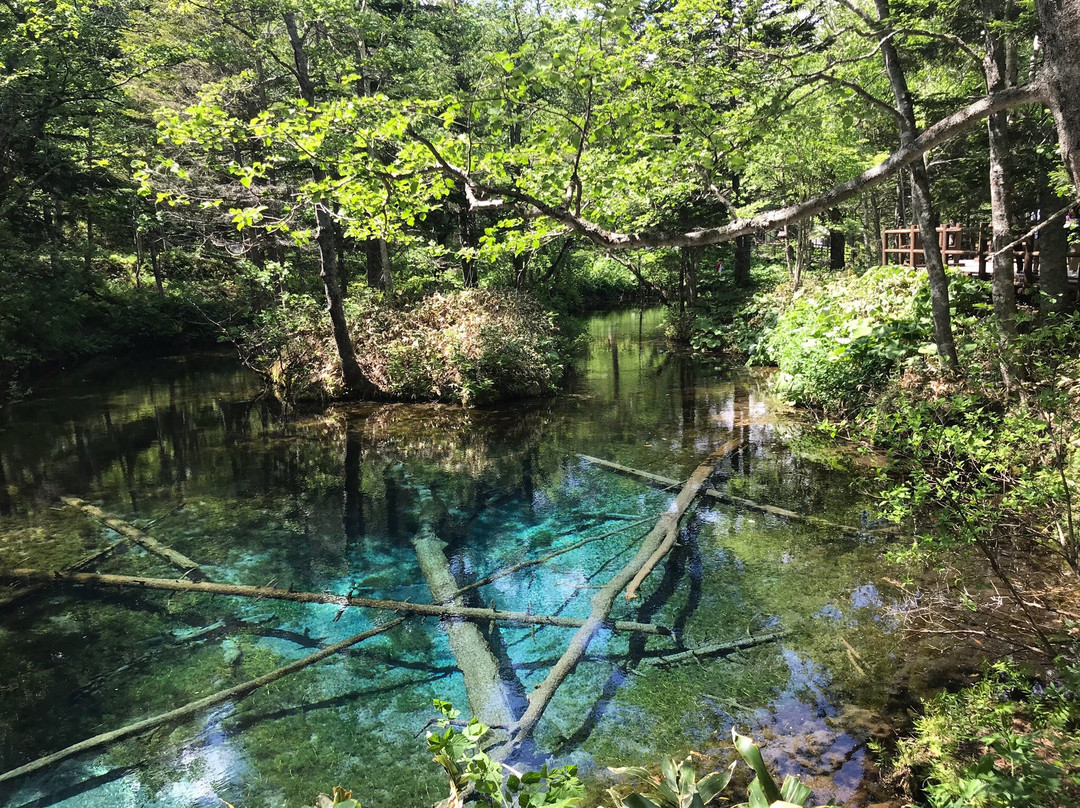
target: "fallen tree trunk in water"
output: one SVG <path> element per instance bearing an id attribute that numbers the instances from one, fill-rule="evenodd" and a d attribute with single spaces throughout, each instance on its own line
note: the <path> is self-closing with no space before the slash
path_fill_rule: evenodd
<path id="1" fill-rule="evenodd" d="M 69 584 L 115 588 L 127 588 L 214 594 L 261 599 L 270 599 L 304 603 L 321 603 L 347 607 L 357 607 L 427 616 L 454 616 L 474 620 L 579 628 L 589 621 L 521 612 L 449 605 L 424 604 L 322 593 L 298 592 L 274 588 L 191 581 L 89 573 L 69 573 L 30 569 L 0 570 L 0 580 L 31 582 L 55 587 Z M 662 625 L 625 621 L 614 621 L 610 625 L 614 630 L 670 637 L 672 630 Z"/>
<path id="2" fill-rule="evenodd" d="M 165 560 L 182 571 L 184 575 L 194 581 L 199 581 L 207 579 L 198 563 L 158 541 L 132 525 L 78 498 L 64 496 L 59 499 L 65 504 L 80 510 L 126 538 L 138 544 L 151 553 Z"/>
<path id="3" fill-rule="evenodd" d="M 719 491 L 715 489 L 708 489 L 701 493 L 706 496 L 731 505 L 777 516 L 787 519 L 836 529 L 855 536 L 862 536 L 868 533 L 897 533 L 899 528 L 892 526 L 862 529 L 852 526 L 832 522 L 820 517 L 804 514 L 787 509 L 758 502 Z M 680 481 L 587 455 L 579 455 L 586 461 L 619 473 L 638 478 L 662 489 L 667 489 L 681 485 Z"/>
<path id="4" fill-rule="evenodd" d="M 559 556 L 596 542 L 627 531 L 651 521 L 651 517 L 631 522 L 618 529 L 597 536 L 584 539 L 576 543 L 553 551 L 541 557 L 519 563 L 482 578 L 458 589 L 456 594 L 460 595 L 469 591 L 476 589 L 525 569 L 545 563 Z"/>
<path id="5" fill-rule="evenodd" d="M 509 727 L 517 720 L 499 670 L 499 664 L 481 630 L 475 623 L 448 616 L 443 619 L 442 624 L 459 669 L 463 675 L 471 714 L 490 727 Z M 412 541 L 421 571 L 435 603 L 462 607 L 462 599 L 445 553 L 446 543 L 439 539 L 432 527 L 430 518 L 424 518 Z M 422 514 L 431 509 L 433 497 L 430 491 L 422 489 L 419 496 Z M 505 730 L 494 730 L 484 745 L 492 746 L 506 741 Z"/>
<path id="6" fill-rule="evenodd" d="M 727 442 L 698 466 L 683 486 L 675 501 L 667 513 L 663 514 L 653 531 L 663 531 L 663 540 L 626 587 L 625 598 L 627 602 L 637 598 L 637 589 L 660 561 L 674 546 L 678 538 L 680 520 L 700 491 L 720 460 L 741 448 L 745 441 L 738 439 Z"/>
<path id="7" fill-rule="evenodd" d="M 754 636 L 750 636 L 731 641 L 712 643 L 672 653 L 667 653 L 654 657 L 642 658 L 637 667 L 629 672 L 636 675 L 644 675 L 642 668 L 660 667 L 664 668 L 690 661 L 698 661 L 782 640 L 791 631 L 779 631 Z"/>
<path id="8" fill-rule="evenodd" d="M 498 760 L 505 759 L 513 749 L 530 735 L 562 683 L 574 670 L 598 632 L 607 623 L 616 598 L 650 563 L 655 566 L 657 552 L 673 534 L 677 535 L 679 523 L 720 458 L 736 450 L 743 441 L 730 441 L 701 464 L 677 496 L 669 510 L 662 515 L 654 527 L 645 538 L 633 559 L 612 577 L 610 581 L 593 596 L 590 616 L 575 634 L 564 653 L 549 672 L 545 680 L 529 697 L 529 706 L 516 726 L 513 739 L 498 749 L 493 756 Z"/>
<path id="9" fill-rule="evenodd" d="M 185 720 L 211 707 L 229 700 L 243 698 L 255 690 L 336 654 L 369 638 L 382 633 L 404 622 L 407 617 L 400 617 L 341 641 L 311 655 L 259 677 L 195 701 L 177 709 L 136 722 L 120 729 L 98 735 L 4 773 L 0 773 L 0 782 L 8 781 L 53 765 L 74 755 L 144 733 L 157 727 Z"/>
<path id="10" fill-rule="evenodd" d="M 123 542 L 118 541 L 87 556 L 64 568 L 62 572 L 78 572 L 109 556 L 121 546 Z M 0 596 L 0 608 L 8 607 L 45 588 L 40 584 L 33 584 Z"/>

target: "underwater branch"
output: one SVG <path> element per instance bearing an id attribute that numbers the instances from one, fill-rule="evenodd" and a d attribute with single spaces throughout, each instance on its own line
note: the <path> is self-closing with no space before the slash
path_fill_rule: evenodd
<path id="1" fill-rule="evenodd" d="M 514 611 L 449 605 L 427 604 L 349 596 L 330 593 L 299 592 L 263 586 L 252 586 L 107 574 L 66 572 L 31 569 L 0 569 L 0 581 L 28 582 L 57 587 L 70 584 L 94 587 L 143 589 L 214 594 L 260 599 L 267 599 L 306 603 L 320 603 L 372 609 L 424 616 L 455 617 L 481 621 L 497 621 L 522 624 L 579 628 L 589 622 L 584 620 Z M 658 624 L 627 621 L 611 621 L 609 627 L 617 631 L 670 636 L 672 629 Z"/>

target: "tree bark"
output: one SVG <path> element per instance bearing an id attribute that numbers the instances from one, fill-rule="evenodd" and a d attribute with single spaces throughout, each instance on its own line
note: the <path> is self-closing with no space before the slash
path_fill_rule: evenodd
<path id="1" fill-rule="evenodd" d="M 156 232 L 151 231 L 149 247 L 151 266 L 154 277 L 156 290 L 159 299 L 164 299 L 163 278 L 163 274 L 160 262 L 159 249 L 159 237 Z"/>
<path id="2" fill-rule="evenodd" d="M 504 759 L 531 734 L 560 686 L 573 671 L 602 627 L 609 623 L 609 615 L 620 592 L 639 577 L 650 562 L 655 566 L 654 556 L 673 534 L 677 535 L 679 522 L 693 501 L 716 463 L 720 458 L 741 445 L 741 441 L 732 441 L 722 447 L 701 464 L 680 492 L 672 506 L 660 519 L 643 541 L 635 557 L 593 596 L 590 616 L 575 634 L 564 653 L 551 669 L 544 681 L 529 697 L 529 705 L 515 728 L 513 739 L 495 752 L 492 756 L 497 760 Z"/>
<path id="3" fill-rule="evenodd" d="M 952 368 L 958 368 L 959 364 L 952 329 L 948 285 L 938 240 L 938 215 L 932 201 L 929 179 L 924 159 L 920 157 L 909 165 L 908 172 L 911 180 L 913 209 L 921 234 L 930 290 L 935 339 L 939 354 Z M 893 38 L 887 35 L 888 20 L 890 16 L 889 0 L 875 0 L 881 51 L 897 109 L 900 113 L 900 141 L 902 146 L 910 147 L 918 138 L 917 126 L 912 98 Z"/>
<path id="4" fill-rule="evenodd" d="M 745 442 L 741 439 L 734 439 L 724 444 L 697 467 L 683 486 L 672 507 L 668 512 L 662 515 L 653 532 L 663 536 L 662 541 L 637 572 L 626 586 L 625 599 L 628 602 L 637 598 L 637 590 L 656 566 L 670 551 L 674 546 L 679 536 L 679 522 L 721 459 L 739 450 Z M 652 534 L 642 543 L 647 545 Z"/>
<path id="5" fill-rule="evenodd" d="M 378 398 L 380 391 L 360 370 L 344 313 L 339 258 L 334 236 L 334 222 L 329 208 L 321 201 L 313 204 L 316 221 L 316 239 L 320 262 L 320 277 L 323 283 L 325 297 L 345 389 L 350 395 L 369 399 Z M 312 107 L 315 103 L 315 85 L 310 76 L 308 59 L 303 40 L 297 25 L 295 12 L 285 12 L 284 18 L 294 58 L 295 72 L 301 97 Z M 313 181 L 317 183 L 324 182 L 328 177 L 328 172 L 313 159 L 310 170 Z"/>
<path id="6" fill-rule="evenodd" d="M 500 674 L 499 663 L 479 627 L 473 622 L 447 617 L 440 622 L 447 636 L 451 650 L 463 675 L 471 714 L 490 727 L 509 727 L 517 720 L 507 690 Z M 458 585 L 450 569 L 445 552 L 446 543 L 439 539 L 431 525 L 431 518 L 426 518 L 412 539 L 421 572 L 430 590 L 433 602 L 446 605 L 464 606 Z M 505 742 L 508 737 L 503 729 L 486 739 L 486 746 Z M 430 509 L 434 499 L 429 491 L 420 491 L 421 508 Z"/>
<path id="7" fill-rule="evenodd" d="M 739 288 L 748 288 L 751 281 L 750 273 L 752 260 L 753 236 L 745 235 L 738 237 L 735 241 L 733 275 L 735 285 Z"/>
<path id="8" fill-rule="evenodd" d="M 1064 311 L 1068 306 L 1068 292 L 1067 265 L 1068 247 L 1067 234 L 1061 221 L 1051 223 L 1040 231 L 1038 236 L 1040 289 L 1039 305 L 1041 317 L 1045 320 L 1051 315 Z M 1063 200 L 1055 194 L 1045 182 L 1040 192 L 1040 208 L 1044 218 L 1053 214 L 1062 204 Z"/>
<path id="9" fill-rule="evenodd" d="M 378 290 L 382 288 L 383 270 L 382 263 L 381 240 L 376 238 L 365 239 L 364 246 L 364 251 L 366 263 L 366 281 L 369 288 Z"/>
<path id="10" fill-rule="evenodd" d="M 835 529 L 854 536 L 862 536 L 868 533 L 895 532 L 897 528 L 889 527 L 885 528 L 861 529 L 851 526 L 832 522 L 823 518 L 797 512 L 721 492 L 715 489 L 705 489 L 703 495 L 731 505 L 792 520 Z M 582 459 L 616 472 L 641 479 L 651 485 L 664 489 L 669 489 L 683 484 L 677 480 L 586 455 L 579 455 Z"/>
<path id="11" fill-rule="evenodd" d="M 86 238 L 85 267 L 87 282 L 92 276 L 92 268 L 95 250 L 94 245 L 93 207 L 92 192 L 87 190 L 86 201 Z M 93 171 L 94 128 L 94 120 L 92 116 L 88 120 L 87 127 L 86 150 L 86 168 L 88 176 L 92 176 Z"/>
<path id="12" fill-rule="evenodd" d="M 729 641 L 712 643 L 680 651 L 664 653 L 658 656 L 644 658 L 632 672 L 643 676 L 642 669 L 653 667 L 666 668 L 689 662 L 699 663 L 703 660 L 781 640 L 790 634 L 790 631 L 776 631 L 758 635 L 752 635 Z"/>
<path id="13" fill-rule="evenodd" d="M 752 259 L 753 235 L 744 235 L 735 239 L 733 262 L 733 281 L 737 288 L 744 289 L 750 287 L 751 277 L 750 273 Z M 741 177 L 737 172 L 732 175 L 732 199 L 738 204 L 743 203 Z"/>
<path id="14" fill-rule="evenodd" d="M 459 236 L 462 247 L 474 251 L 479 245 L 475 216 L 469 208 L 467 201 L 463 202 L 459 217 Z M 461 262 L 463 284 L 464 288 L 474 288 L 478 286 L 478 279 L 477 262 L 474 255 L 469 254 L 463 256 Z"/>
<path id="15" fill-rule="evenodd" d="M 173 565 L 192 581 L 203 581 L 206 577 L 198 563 L 158 541 L 130 524 L 78 498 L 63 496 L 59 499 L 66 505 L 80 510 L 116 532 Z"/>
<path id="16" fill-rule="evenodd" d="M 1034 0 L 1040 24 L 1040 40 L 1045 54 L 1041 78 L 1046 91 L 1047 101 L 1055 121 L 1062 159 L 1072 180 L 1076 198 L 1080 202 L 1080 0 Z"/>
<path id="17" fill-rule="evenodd" d="M 1003 111 L 989 115 L 987 121 L 989 140 L 989 178 L 991 205 L 992 249 L 995 254 L 993 261 L 992 292 L 994 310 L 999 330 L 1004 341 L 1015 332 L 1016 302 L 1013 251 L 1003 249 L 1013 241 L 1012 212 L 1012 178 L 1009 152 L 1008 113 Z M 1006 44 L 993 30 L 993 23 L 1002 21 L 1004 13 L 1002 0 L 981 0 L 986 54 L 982 62 L 988 95 L 1008 88 Z"/>
<path id="18" fill-rule="evenodd" d="M 36 583 L 56 587 L 68 584 L 122 589 L 126 588 L 181 592 L 190 592 L 306 603 L 320 603 L 438 617 L 451 616 L 484 622 L 499 621 L 519 624 L 581 628 L 587 621 L 561 617 L 472 607 L 446 606 L 357 597 L 327 593 L 298 592 L 273 588 L 143 577 L 26 569 L 0 570 L 0 580 Z M 660 625 L 627 621 L 616 621 L 610 624 L 614 630 L 655 635 L 670 636 L 672 630 Z"/>
<path id="19" fill-rule="evenodd" d="M 118 549 L 124 542 L 118 541 L 84 557 L 63 569 L 64 572 L 78 572 L 106 558 Z M 31 585 L 0 595 L 0 608 L 9 607 L 34 594 L 45 589 L 40 585 Z"/>
<path id="20" fill-rule="evenodd" d="M 839 209 L 833 208 L 828 213 L 828 220 L 830 224 L 829 233 L 830 269 L 836 271 L 843 270 L 846 265 L 846 237 L 844 232 L 834 227 L 841 223 L 842 218 Z"/>

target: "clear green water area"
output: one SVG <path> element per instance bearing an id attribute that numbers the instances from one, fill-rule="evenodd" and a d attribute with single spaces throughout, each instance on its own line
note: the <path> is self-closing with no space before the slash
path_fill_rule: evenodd
<path id="1" fill-rule="evenodd" d="M 674 495 L 582 460 L 583 453 L 682 480 L 713 450 L 736 437 L 746 442 L 720 465 L 710 484 L 719 490 L 849 525 L 868 527 L 874 518 L 863 480 L 836 469 L 768 395 L 768 377 L 668 353 L 658 312 L 620 312 L 589 320 L 589 347 L 565 393 L 552 400 L 482 410 L 422 405 L 347 405 L 286 416 L 259 394 L 257 380 L 226 356 L 172 359 L 59 378 L 8 411 L 0 424 L 0 565 L 59 570 L 118 537 L 57 497 L 75 495 L 121 517 L 202 564 L 215 581 L 428 602 L 432 599 L 413 547 L 422 492 L 432 492 L 447 566 L 460 585 L 591 537 L 606 537 L 482 587 L 471 595 L 472 604 L 584 618 L 592 593 L 623 565 Z M 597 790 L 609 766 L 648 764 L 692 748 L 715 760 L 729 754 L 731 726 L 755 734 L 775 768 L 810 779 L 819 798 L 861 804 L 869 738 L 899 653 L 881 533 L 856 535 L 702 499 L 685 520 L 681 545 L 649 576 L 638 601 L 618 603 L 613 617 L 671 625 L 677 639 L 602 632 L 555 698 L 518 763 L 576 763 Z M 351 788 L 366 806 L 428 806 L 445 796 L 445 781 L 426 753 L 422 732 L 437 696 L 468 710 L 464 681 L 439 620 L 415 617 L 384 635 L 189 722 L 74 758 L 0 787 L 0 806 L 173 808 L 303 806 L 337 783 Z M 177 593 L 72 588 L 42 592 L 0 612 L 0 771 L 10 769 L 81 740 L 245 681 L 387 619 L 384 613 L 333 606 Z M 483 625 L 483 633 L 517 710 L 564 649 L 574 629 Z M 647 663 L 663 651 L 730 640 L 779 628 L 790 630 L 782 641 L 667 668 Z M 179 572 L 138 547 L 125 547 L 95 567 L 97 571 L 174 578 Z"/>

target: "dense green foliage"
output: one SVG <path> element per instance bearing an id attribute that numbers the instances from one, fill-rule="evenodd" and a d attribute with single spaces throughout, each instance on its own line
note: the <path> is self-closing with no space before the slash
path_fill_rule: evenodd
<path id="1" fill-rule="evenodd" d="M 29 0 L 0 8 L 0 44 L 8 77 L 0 91 L 10 125 L 0 131 L 0 280 L 4 378 L 30 365 L 131 344 L 170 346 L 176 329 L 200 332 L 189 311 L 210 306 L 201 291 L 223 304 L 201 318 L 234 334 L 253 323 L 257 341 L 268 329 L 299 336 L 292 313 L 303 301 L 279 305 L 284 292 L 330 310 L 344 392 L 374 389 L 349 356 L 342 303 L 364 286 L 413 296 L 481 286 L 514 288 L 563 309 L 641 298 L 665 298 L 678 313 L 676 327 L 700 348 L 752 347 L 753 328 L 718 330 L 712 306 L 741 305 L 751 278 L 752 236 L 741 236 L 733 249 L 712 247 L 726 235 L 679 241 L 665 235 L 714 226 L 808 198 L 861 173 L 897 145 L 893 107 L 874 52 L 863 53 L 869 26 L 893 25 L 907 80 L 933 117 L 983 92 L 986 77 L 976 51 L 1006 37 L 1019 63 L 1028 58 L 1035 24 L 1030 8 L 969 10 L 898 2 L 891 18 L 874 23 L 865 10 L 831 2 L 809 10 L 800 3 L 704 5 L 685 0 L 661 8 L 583 3 L 403 5 L 381 0 L 356 7 L 323 1 L 214 4 L 114 0 L 89 8 L 51 0 Z M 911 221 L 911 191 L 902 183 L 818 211 L 782 231 L 793 288 L 815 261 L 814 240 L 834 245 L 832 261 L 867 263 L 876 253 L 889 199 L 896 196 L 898 220 Z M 1044 210 L 1063 183 L 1046 117 L 1026 111 L 1014 113 L 1016 165 L 1032 169 L 1018 186 L 1017 205 Z M 987 215 L 987 189 L 970 178 L 986 168 L 984 135 L 946 144 L 931 171 L 951 189 L 942 206 L 947 216 L 971 225 Z M 641 231 L 633 246 L 656 248 L 636 255 L 604 256 L 592 247 L 616 242 L 605 231 Z M 250 270 L 286 279 L 270 298 L 245 282 Z M 136 292 L 152 282 L 169 316 L 157 317 Z M 717 282 L 718 259 L 729 268 Z"/>
<path id="2" fill-rule="evenodd" d="M 928 290 L 924 273 L 909 267 L 891 265 L 871 269 L 860 275 L 850 274 L 829 279 L 818 288 L 800 290 L 780 315 L 764 343 L 763 358 L 779 368 L 778 389 L 798 404 L 835 412 L 860 402 L 884 382 L 891 371 L 913 355 L 934 353 Z M 958 273 L 951 275 L 951 297 L 961 322 L 967 322 L 990 297 L 987 286 Z"/>
<path id="3" fill-rule="evenodd" d="M 1080 804 L 1080 742 L 1076 739 L 1080 723 L 1080 707 L 1075 694 L 1080 681 L 1075 665 L 1066 663 L 1059 668 L 1061 680 L 1046 682 L 1027 677 L 1006 663 L 995 663 L 979 683 L 958 693 L 944 693 L 927 704 L 925 714 L 917 720 L 914 738 L 903 741 L 893 763 L 893 776 L 903 778 L 911 796 L 922 797 L 934 808 L 977 808 L 1052 805 L 1072 808 Z"/>

